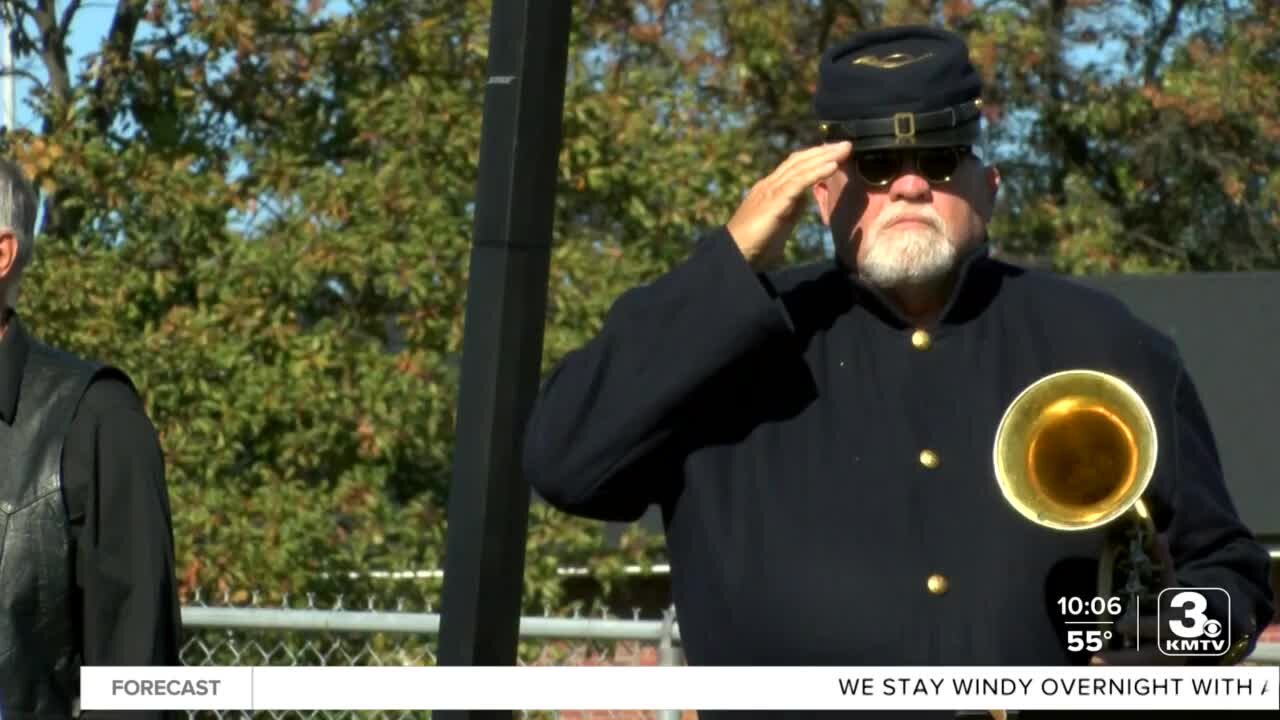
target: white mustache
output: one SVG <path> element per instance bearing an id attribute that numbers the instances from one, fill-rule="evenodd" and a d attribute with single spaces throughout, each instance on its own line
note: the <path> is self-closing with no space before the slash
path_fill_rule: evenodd
<path id="1" fill-rule="evenodd" d="M 922 221 L 929 225 L 936 231 L 940 233 L 945 232 L 945 223 L 932 206 L 921 206 L 899 205 L 885 208 L 876 220 L 873 230 L 873 234 L 878 233 L 893 223 L 904 218 L 909 218 Z"/>

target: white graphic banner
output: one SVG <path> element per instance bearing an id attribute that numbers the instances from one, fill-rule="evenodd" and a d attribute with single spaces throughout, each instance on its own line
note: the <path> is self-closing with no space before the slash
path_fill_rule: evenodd
<path id="1" fill-rule="evenodd" d="M 92 710 L 158 709 L 287 710 L 866 710 L 1200 709 L 1247 710 L 1280 708 L 1280 667 L 1211 667 L 669 667 L 194 667 L 172 668 L 90 667 L 82 669 L 82 708 Z"/>

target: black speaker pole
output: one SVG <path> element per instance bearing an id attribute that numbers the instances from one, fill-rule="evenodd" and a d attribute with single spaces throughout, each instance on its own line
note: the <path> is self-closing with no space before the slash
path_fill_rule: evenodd
<path id="1" fill-rule="evenodd" d="M 520 472 L 522 431 L 539 384 L 558 158 L 560 152 L 571 8 L 569 0 L 495 0 L 492 6 L 473 243 L 468 284 L 454 464 L 450 491 L 442 611 L 437 661 L 441 666 L 512 666 L 516 661 L 530 491 Z M 511 717 L 509 712 L 441 711 L 438 717 L 450 720 Z"/>

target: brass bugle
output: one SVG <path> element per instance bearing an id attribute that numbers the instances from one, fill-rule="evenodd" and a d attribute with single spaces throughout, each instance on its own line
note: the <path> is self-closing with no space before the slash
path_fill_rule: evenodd
<path id="1" fill-rule="evenodd" d="M 1151 480 L 1158 448 L 1155 424 L 1148 407 L 1132 387 L 1115 376 L 1092 370 L 1068 370 L 1045 376 L 1024 389 L 1007 408 L 997 429 L 993 452 L 996 479 L 1005 499 L 1024 516 L 1039 525 L 1065 531 L 1087 530 L 1107 524 L 1132 509 L 1139 515 L 1146 514 L 1141 499 Z"/>
<path id="2" fill-rule="evenodd" d="M 1104 598 L 1113 596 L 1115 568 L 1125 561 L 1131 565 L 1125 594 L 1142 590 L 1141 573 L 1149 567 L 1156 527 L 1142 498 L 1152 479 L 1158 448 L 1157 430 L 1148 406 L 1131 386 L 1115 376 L 1092 370 L 1070 370 L 1047 375 L 1024 389 L 1007 408 L 997 429 L 993 450 L 995 476 L 1005 500 L 1022 515 L 1038 525 L 1064 531 L 1081 531 L 1130 520 L 1137 525 L 1120 528 L 1130 531 L 1128 543 L 1115 539 L 1119 532 L 1107 542 L 1099 559 L 1096 594 Z M 1099 613 L 1099 621 L 1114 621 L 1109 612 Z"/>

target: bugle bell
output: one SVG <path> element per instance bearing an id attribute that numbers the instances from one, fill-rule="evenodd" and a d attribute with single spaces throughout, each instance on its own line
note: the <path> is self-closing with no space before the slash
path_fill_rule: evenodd
<path id="1" fill-rule="evenodd" d="M 1117 569 L 1127 575 L 1121 600 L 1148 595 L 1160 581 L 1160 566 L 1154 555 L 1155 528 L 1142 498 L 1152 478 L 1158 447 L 1156 425 L 1145 402 L 1131 386 L 1113 375 L 1084 369 L 1052 373 L 1027 386 L 1006 409 L 997 429 L 993 451 L 995 476 L 1005 500 L 1026 518 L 1039 525 L 1062 531 L 1083 531 L 1111 524 L 1112 531 L 1099 563 L 1097 596 L 1112 598 Z M 1105 612 L 1098 619 L 1112 620 Z"/>

